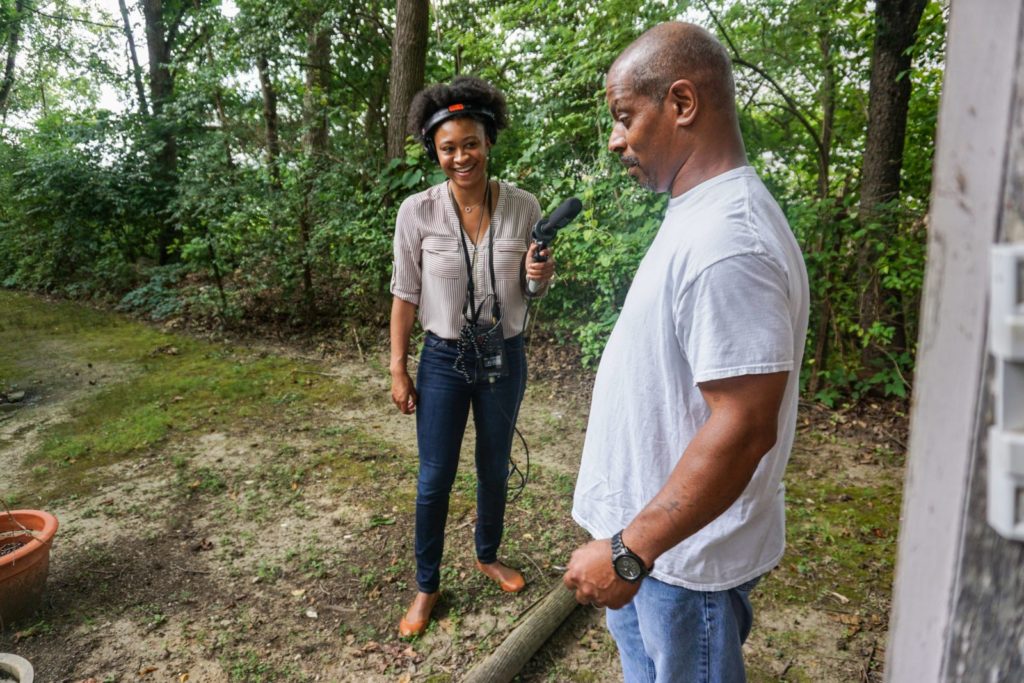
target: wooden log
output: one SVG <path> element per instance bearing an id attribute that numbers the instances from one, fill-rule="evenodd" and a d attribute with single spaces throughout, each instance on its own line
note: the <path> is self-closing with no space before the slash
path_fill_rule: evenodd
<path id="1" fill-rule="evenodd" d="M 534 654 L 573 611 L 578 605 L 572 592 L 566 589 L 559 580 L 544 599 L 539 603 L 490 655 L 471 670 L 463 680 L 463 683 L 507 683 L 513 679 Z"/>

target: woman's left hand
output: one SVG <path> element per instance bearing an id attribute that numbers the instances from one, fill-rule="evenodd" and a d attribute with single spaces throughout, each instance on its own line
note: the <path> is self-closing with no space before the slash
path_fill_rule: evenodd
<path id="1" fill-rule="evenodd" d="M 555 261 L 551 254 L 551 250 L 548 246 L 539 253 L 548 260 L 540 262 L 534 260 L 538 245 L 534 242 L 531 243 L 525 258 L 527 280 L 531 280 L 543 282 L 547 282 L 553 277 L 555 266 Z"/>

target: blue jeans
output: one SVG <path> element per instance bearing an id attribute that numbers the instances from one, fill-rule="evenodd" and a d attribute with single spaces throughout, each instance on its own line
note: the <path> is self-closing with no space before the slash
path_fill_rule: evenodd
<path id="1" fill-rule="evenodd" d="M 607 623 L 619 649 L 625 683 L 741 683 L 746 681 L 741 648 L 751 629 L 753 613 L 748 596 L 760 577 L 728 591 L 702 592 L 671 585 L 647 576 L 632 601 L 619 610 L 607 610 Z"/>
<path id="2" fill-rule="evenodd" d="M 492 382 L 469 382 L 453 367 L 459 352 L 454 344 L 428 332 L 421 355 L 417 377 L 418 402 L 416 412 L 419 467 L 416 507 L 415 550 L 417 565 L 417 584 L 420 591 L 431 593 L 438 591 L 450 492 L 456 475 L 469 410 L 472 406 L 476 431 L 477 509 L 475 540 L 477 559 L 482 563 L 495 562 L 502 537 L 511 444 L 519 405 L 525 390 L 526 364 L 522 335 L 505 340 L 510 375 Z M 465 365 L 472 378 L 476 358 L 471 352 L 466 354 Z"/>

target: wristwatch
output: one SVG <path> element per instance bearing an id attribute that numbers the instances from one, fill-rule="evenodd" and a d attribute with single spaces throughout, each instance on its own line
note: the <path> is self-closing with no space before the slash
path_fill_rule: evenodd
<path id="1" fill-rule="evenodd" d="M 653 570 L 653 565 L 648 569 L 641 558 L 624 545 L 622 538 L 622 531 L 618 531 L 611 539 L 612 561 L 613 567 L 617 575 L 624 580 L 631 583 L 639 582 Z"/>

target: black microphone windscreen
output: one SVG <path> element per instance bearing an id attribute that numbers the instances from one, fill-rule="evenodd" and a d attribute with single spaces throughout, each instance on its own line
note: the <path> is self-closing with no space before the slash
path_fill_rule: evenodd
<path id="1" fill-rule="evenodd" d="M 532 239 L 539 242 L 549 243 L 553 241 L 558 231 L 563 228 L 581 212 L 582 206 L 581 200 L 571 197 L 558 206 L 548 218 L 542 218 L 535 226 L 532 232 Z"/>
<path id="2" fill-rule="evenodd" d="M 577 197 L 570 197 L 557 207 L 548 220 L 548 224 L 556 229 L 560 229 L 566 225 L 578 215 L 582 209 L 582 203 Z"/>

